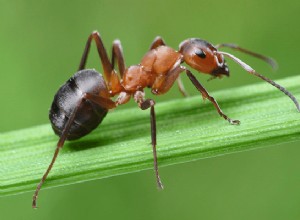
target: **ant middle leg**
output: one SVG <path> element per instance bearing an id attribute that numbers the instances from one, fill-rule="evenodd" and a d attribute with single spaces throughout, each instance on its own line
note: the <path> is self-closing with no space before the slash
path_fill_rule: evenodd
<path id="1" fill-rule="evenodd" d="M 165 46 L 166 45 L 163 39 L 161 38 L 163 37 L 157 36 L 152 43 L 150 47 L 150 50 L 155 49 L 160 46 Z"/>
<path id="2" fill-rule="evenodd" d="M 235 120 L 231 119 L 226 115 L 223 112 L 219 106 L 217 102 L 214 98 L 215 97 L 210 96 L 206 89 L 205 89 L 192 73 L 188 69 L 184 68 L 186 72 L 186 73 L 191 81 L 197 89 L 201 94 L 203 98 L 203 99 L 207 99 L 211 102 L 212 102 L 215 107 L 217 110 L 220 116 L 224 118 L 226 120 L 231 124 L 236 125 L 240 124 L 240 122 L 239 120 Z"/>
<path id="3" fill-rule="evenodd" d="M 153 151 L 154 163 L 154 168 L 156 179 L 157 185 L 159 189 L 163 189 L 163 185 L 159 175 L 157 158 L 156 145 L 157 144 L 156 139 L 156 121 L 154 105 L 155 105 L 155 101 L 151 99 L 144 99 L 144 92 L 142 91 L 138 91 L 134 94 L 134 98 L 137 103 L 142 110 L 146 110 L 146 109 L 150 108 L 150 113 L 151 133 L 151 142 Z"/>

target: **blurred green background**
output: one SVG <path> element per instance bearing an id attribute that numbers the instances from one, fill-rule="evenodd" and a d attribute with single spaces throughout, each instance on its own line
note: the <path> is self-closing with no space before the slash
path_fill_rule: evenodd
<path id="1" fill-rule="evenodd" d="M 295 0 L 288 1 L 254 0 L 250 1 L 218 0 L 213 1 L 195 0 L 110 1 L 106 0 L 88 1 L 0 0 L 0 39 L 1 85 L 0 132 L 8 131 L 48 123 L 48 111 L 56 90 L 76 71 L 87 37 L 94 29 L 100 32 L 109 51 L 112 41 L 117 38 L 121 39 L 127 65 L 137 64 L 156 35 L 161 35 L 170 46 L 177 48 L 179 43 L 186 38 L 197 37 L 208 40 L 212 43 L 232 42 L 255 51 L 274 57 L 279 62 L 279 70 L 275 73 L 266 64 L 236 52 L 232 52 L 261 72 L 273 79 L 299 74 L 299 20 L 300 2 Z M 103 219 L 175 219 L 300 219 L 300 171 L 298 142 L 194 162 L 161 168 L 161 173 L 166 189 L 160 193 L 156 189 L 153 170 L 41 191 L 39 203 L 42 207 L 36 211 L 31 209 L 32 192 L 19 195 L 0 198 L 0 219 Z M 229 61 L 232 77 L 206 82 L 207 76 L 199 74 L 197 76 L 211 93 L 216 90 L 244 85 L 259 81 Z M 102 71 L 94 46 L 87 66 Z M 181 97 L 175 86 L 166 96 L 156 97 L 158 103 L 164 100 Z M 182 77 L 189 94 L 198 95 L 186 77 Z M 123 108 L 135 105 L 131 103 Z"/>

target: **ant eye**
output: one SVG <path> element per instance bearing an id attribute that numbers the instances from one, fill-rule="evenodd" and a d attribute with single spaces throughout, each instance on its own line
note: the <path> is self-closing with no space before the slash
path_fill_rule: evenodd
<path id="1" fill-rule="evenodd" d="M 204 51 L 200 49 L 198 49 L 195 53 L 197 56 L 203 59 L 206 58 L 206 55 Z"/>

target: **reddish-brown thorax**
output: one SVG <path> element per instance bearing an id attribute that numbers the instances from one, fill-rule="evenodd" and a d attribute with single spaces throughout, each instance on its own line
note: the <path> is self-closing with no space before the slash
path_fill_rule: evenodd
<path id="1" fill-rule="evenodd" d="M 167 46 L 160 46 L 151 50 L 143 57 L 140 64 L 138 65 L 131 66 L 127 69 L 126 69 L 121 83 L 124 88 L 125 92 L 132 93 L 143 89 L 147 87 L 152 88 L 153 93 L 159 93 L 159 94 L 167 92 L 171 85 L 166 88 L 161 88 L 165 80 L 169 77 L 168 74 L 176 65 L 180 65 L 182 59 L 182 55 L 178 52 L 171 48 Z"/>

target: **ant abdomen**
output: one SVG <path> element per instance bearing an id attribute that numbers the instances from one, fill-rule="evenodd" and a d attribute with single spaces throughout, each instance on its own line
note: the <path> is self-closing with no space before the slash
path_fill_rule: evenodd
<path id="1" fill-rule="evenodd" d="M 100 74 L 94 70 L 86 69 L 87 70 L 82 70 L 76 73 L 63 85 L 59 89 L 55 96 L 49 113 L 49 117 L 54 131 L 60 137 L 64 128 L 74 109 L 78 106 L 77 112 L 73 121 L 66 139 L 71 140 L 77 139 L 84 136 L 89 133 L 97 127 L 101 122 L 106 115 L 109 110 L 96 104 L 88 100 L 83 100 L 83 94 L 88 93 L 96 95 L 108 93 L 108 91 L 104 80 L 101 74 Z"/>

